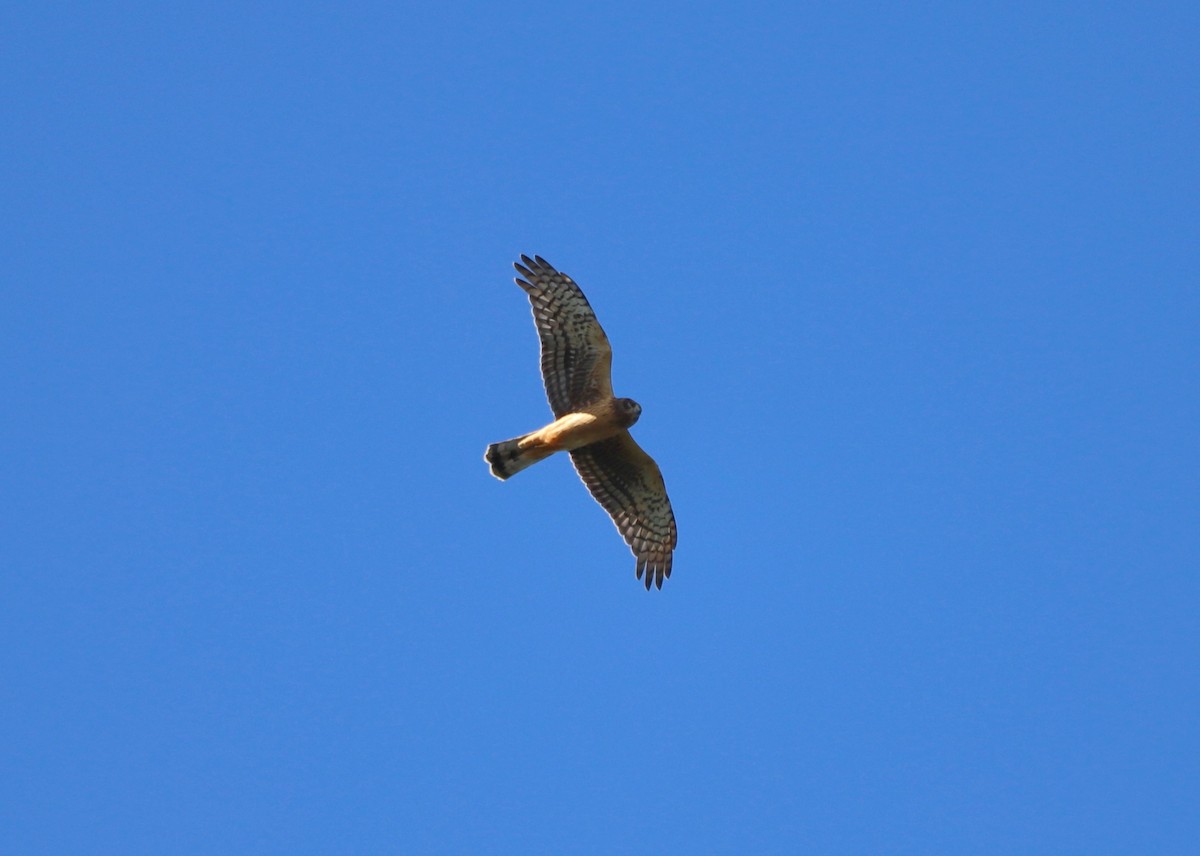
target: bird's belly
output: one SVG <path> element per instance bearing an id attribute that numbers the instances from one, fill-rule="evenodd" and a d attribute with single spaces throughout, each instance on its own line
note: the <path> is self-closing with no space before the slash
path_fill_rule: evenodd
<path id="1" fill-rule="evenodd" d="M 580 412 L 565 415 L 538 432 L 545 444 L 558 450 L 574 450 L 613 436 L 621 430 L 614 420 L 602 418 L 592 413 Z"/>

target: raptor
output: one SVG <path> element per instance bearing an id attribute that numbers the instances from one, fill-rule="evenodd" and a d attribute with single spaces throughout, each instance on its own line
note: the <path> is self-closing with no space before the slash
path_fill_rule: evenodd
<path id="1" fill-rule="evenodd" d="M 541 372 L 554 421 L 539 430 L 488 446 L 485 456 L 493 475 L 503 480 L 559 451 L 566 451 L 584 484 L 609 515 L 636 558 L 636 574 L 648 590 L 652 584 L 659 588 L 671 574 L 673 551 L 677 543 L 677 527 L 658 464 L 633 440 L 628 429 L 637 422 L 643 409 L 632 399 L 615 397 L 611 385 L 612 350 L 607 337 L 578 284 L 540 257 L 523 256 L 514 266 L 521 277 L 514 281 L 528 294 L 541 347 Z"/>

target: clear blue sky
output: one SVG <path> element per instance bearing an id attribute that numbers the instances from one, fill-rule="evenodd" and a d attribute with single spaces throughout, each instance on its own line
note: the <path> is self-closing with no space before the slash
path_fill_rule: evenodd
<path id="1" fill-rule="evenodd" d="M 841 4 L 570 3 L 154 4 L 21 3 L 3 12 L 0 271 L 5 285 L 0 346 L 2 508 L 0 849 L 7 853 L 566 853 L 1197 853 L 1200 776 L 1200 202 L 1200 13 L 1195 3 Z M 634 436 L 660 461 L 680 524 L 674 576 L 661 592 L 645 593 L 619 535 L 561 458 L 500 484 L 481 461 L 484 446 L 546 422 L 534 329 L 510 262 L 537 252 L 581 282 L 615 346 L 614 387 L 645 406 Z"/>

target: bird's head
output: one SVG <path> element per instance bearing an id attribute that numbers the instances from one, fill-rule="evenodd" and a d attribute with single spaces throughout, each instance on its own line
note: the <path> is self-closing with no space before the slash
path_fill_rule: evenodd
<path id="1" fill-rule="evenodd" d="M 626 398 L 621 398 L 616 400 L 618 412 L 626 428 L 632 426 L 640 417 L 642 409 L 640 405 L 632 399 Z"/>

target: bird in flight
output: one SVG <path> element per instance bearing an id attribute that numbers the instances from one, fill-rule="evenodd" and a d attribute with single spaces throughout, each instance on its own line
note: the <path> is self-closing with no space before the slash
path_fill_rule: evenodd
<path id="1" fill-rule="evenodd" d="M 523 256 L 514 268 L 522 276 L 514 281 L 528 294 L 541 347 L 541 372 L 554 421 L 537 431 L 487 446 L 485 457 L 494 476 L 503 480 L 558 451 L 567 451 L 580 478 L 609 515 L 637 559 L 636 574 L 649 591 L 652 583 L 661 589 L 664 579 L 670 577 L 678 530 L 659 466 L 634 440 L 628 430 L 641 416 L 641 406 L 631 399 L 614 397 L 611 382 L 611 346 L 580 286 L 540 257 Z"/>

